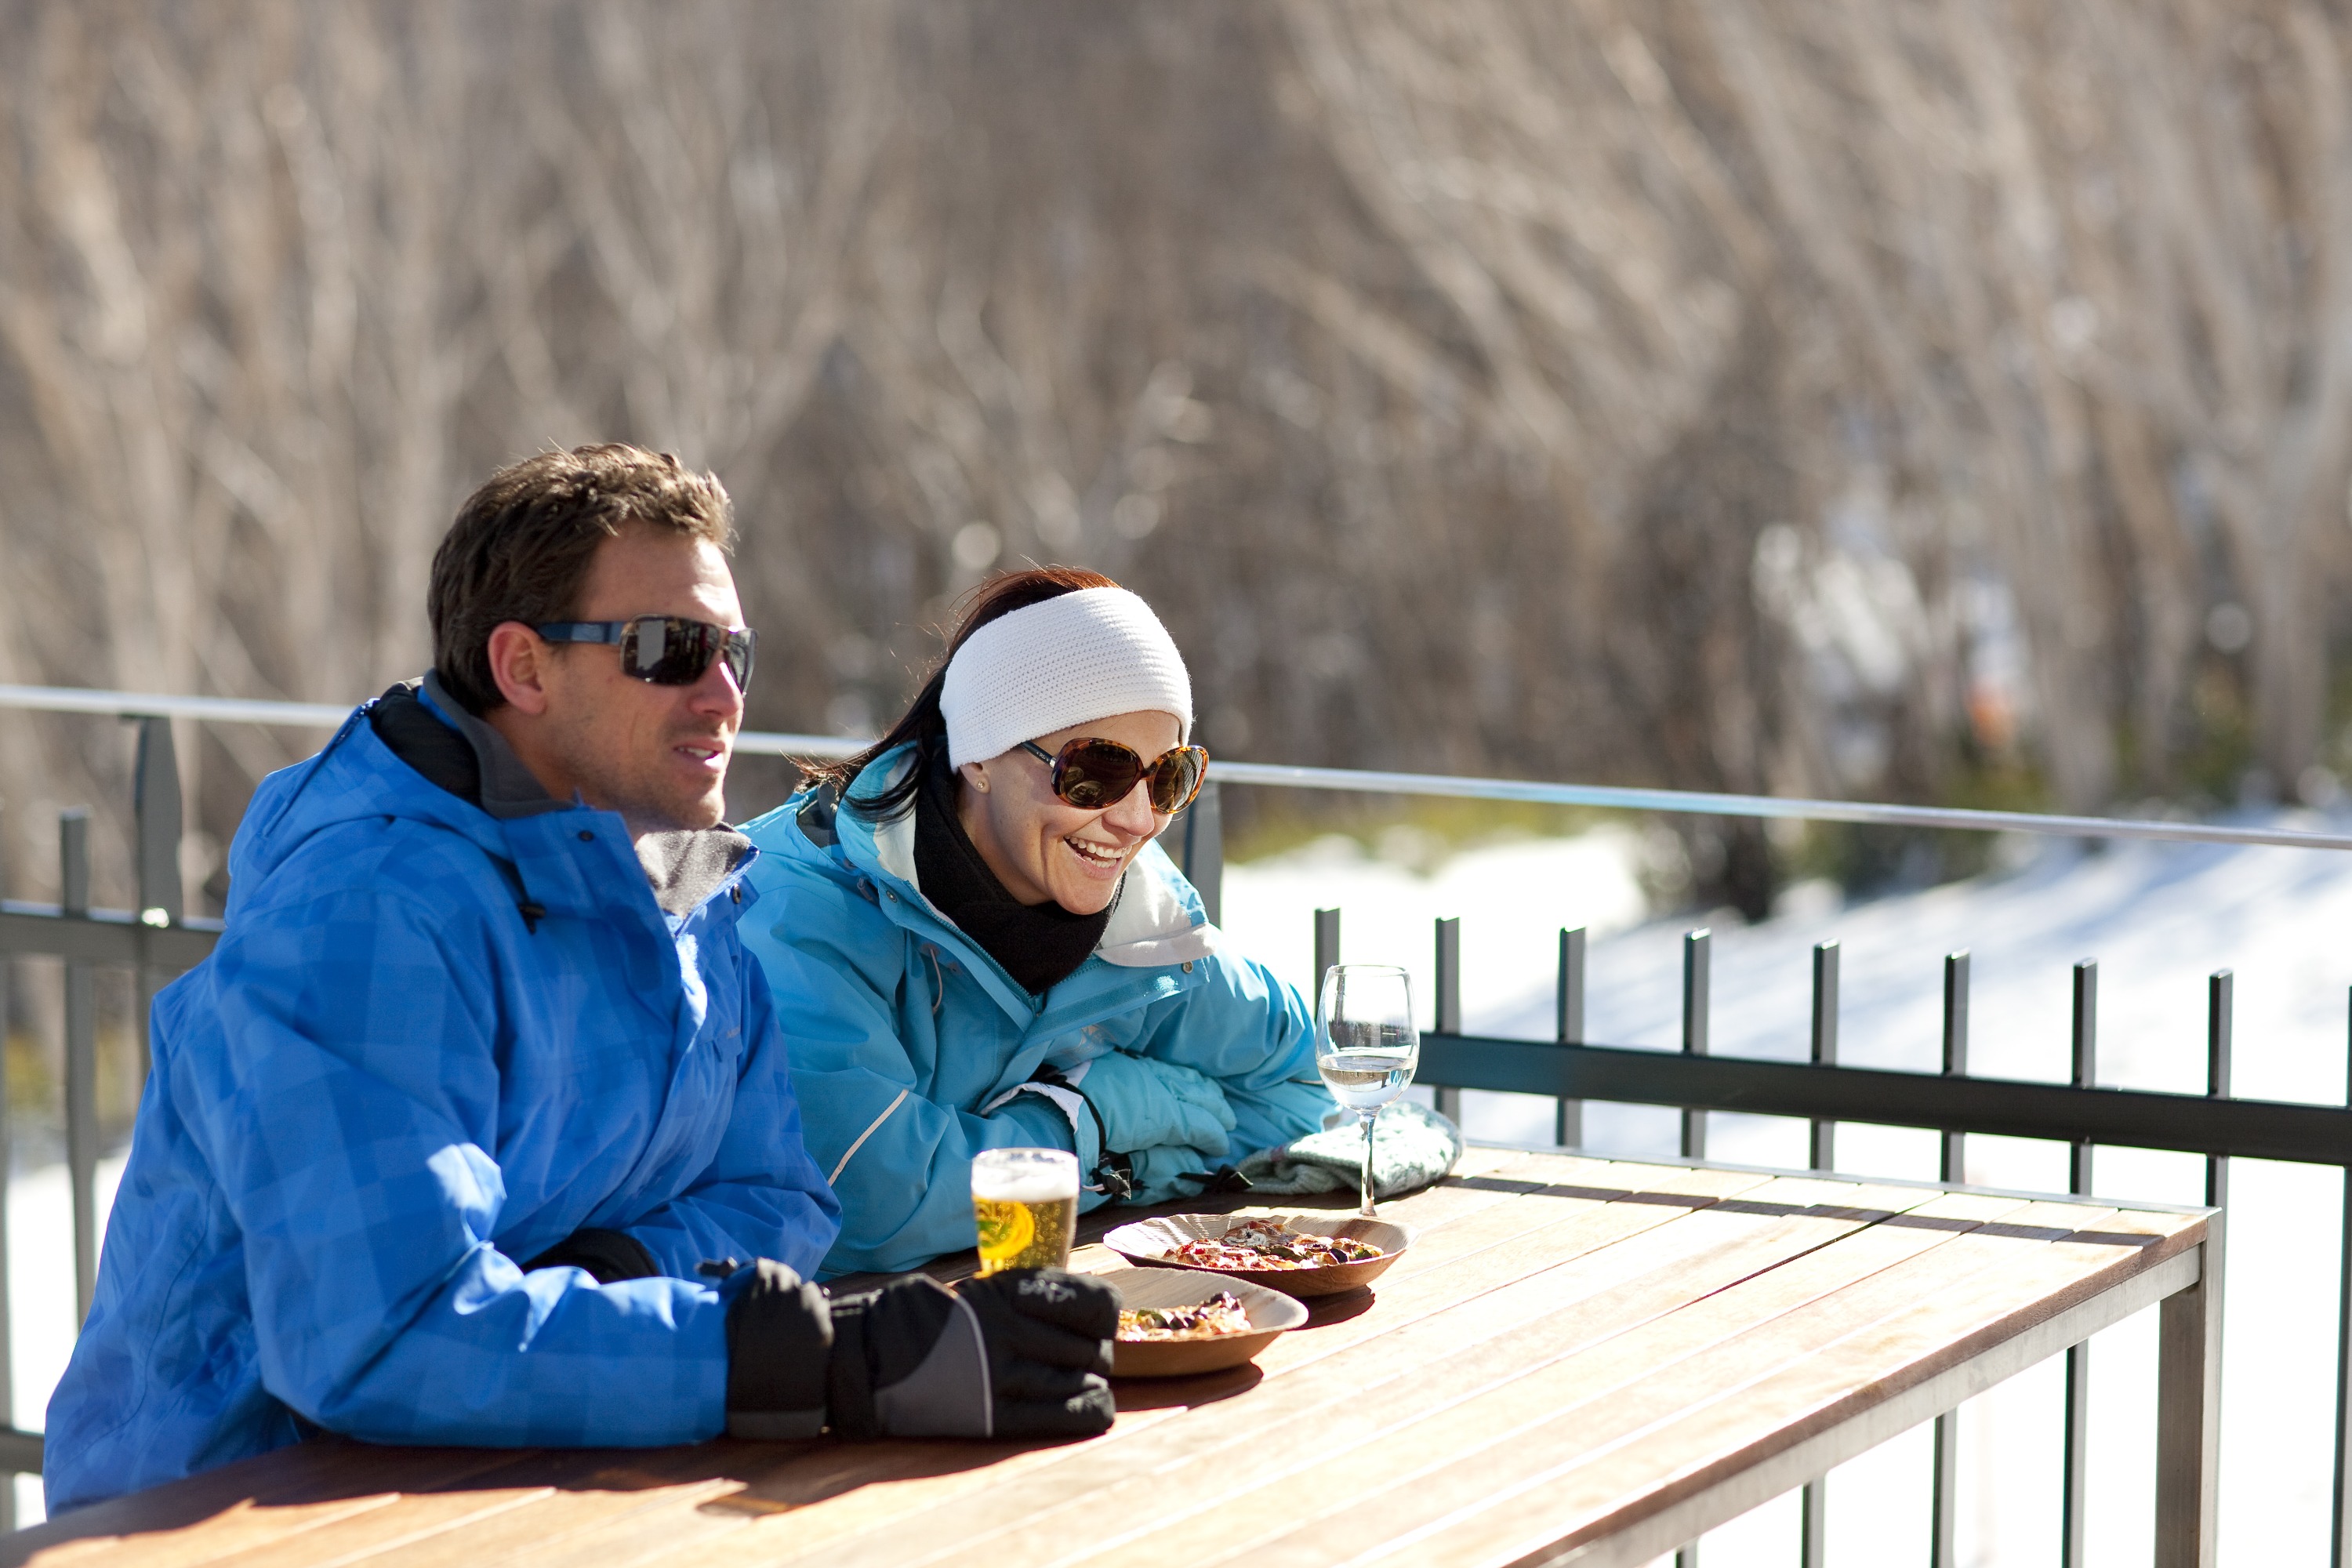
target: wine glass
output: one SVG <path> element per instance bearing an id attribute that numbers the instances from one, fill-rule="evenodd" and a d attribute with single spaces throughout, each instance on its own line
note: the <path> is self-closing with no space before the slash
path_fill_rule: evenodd
<path id="1" fill-rule="evenodd" d="M 1339 1104 L 1360 1114 L 1365 1140 L 1361 1183 L 1361 1216 L 1375 1216 L 1372 1173 L 1372 1131 L 1381 1109 L 1404 1092 L 1417 1067 L 1419 1037 L 1412 1007 L 1409 974 L 1394 965 L 1353 963 L 1330 966 L 1324 976 L 1318 1005 L 1316 1045 L 1318 1071 Z"/>

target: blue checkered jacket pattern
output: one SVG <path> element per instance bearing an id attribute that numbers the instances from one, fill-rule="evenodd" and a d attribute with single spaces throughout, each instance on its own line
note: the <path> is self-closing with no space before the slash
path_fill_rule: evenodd
<path id="1" fill-rule="evenodd" d="M 839 1207 L 808 1154 L 768 986 L 738 939 L 749 858 L 687 915 L 658 908 L 621 817 L 582 806 L 504 821 L 423 778 L 384 745 L 360 710 L 317 757 L 264 781 L 235 840 L 226 929 L 213 956 L 162 992 L 152 1014 L 152 1063 L 105 1241 L 95 1304 L 48 1410 L 44 1483 L 55 1512 L 299 1441 L 305 1424 L 368 1441 L 398 1444 L 639 1446 L 701 1441 L 724 1427 L 726 1296 L 695 1276 L 705 1258 L 769 1257 L 812 1274 L 835 1237 Z M 665 1275 L 601 1285 L 580 1268 L 517 1267 L 588 1226 L 623 1230 L 646 1247 Z"/>

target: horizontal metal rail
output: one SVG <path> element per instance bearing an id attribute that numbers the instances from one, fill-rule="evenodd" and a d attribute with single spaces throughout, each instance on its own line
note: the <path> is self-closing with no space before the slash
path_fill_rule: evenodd
<path id="1" fill-rule="evenodd" d="M 2352 1108 L 2126 1089 L 1681 1053 L 1664 1049 L 1564 1044 L 1432 1032 L 1423 1035 L 1418 1079 L 1423 1082 L 1577 1100 L 1655 1104 L 1694 1110 L 1721 1110 L 2174 1151 L 2352 1167 Z"/>
<path id="2" fill-rule="evenodd" d="M 131 911 L 100 909 L 68 914 L 58 905 L 9 900 L 0 903 L 0 956 L 31 955 L 176 971 L 193 967 L 210 953 L 223 927 L 218 921 L 194 919 L 166 926 L 146 923 Z"/>
<path id="3" fill-rule="evenodd" d="M 1223 784 L 1372 794 L 1441 796 L 1673 814 L 2032 834 L 2054 837 L 2352 850 L 2352 835 L 2125 818 L 1993 811 L 1622 786 L 1591 785 L 1219 761 L 1212 775 Z M 0 708 L 132 717 L 152 716 L 313 728 L 334 728 L 352 710 L 331 705 L 0 684 Z M 747 754 L 835 759 L 850 756 L 871 742 L 859 739 L 747 730 L 737 736 L 736 750 Z"/>

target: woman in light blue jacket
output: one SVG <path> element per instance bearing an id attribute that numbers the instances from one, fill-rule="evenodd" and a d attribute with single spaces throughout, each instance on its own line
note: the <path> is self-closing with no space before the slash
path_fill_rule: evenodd
<path id="1" fill-rule="evenodd" d="M 806 1144 L 842 1200 L 844 1223 L 826 1270 L 901 1269 L 975 1244 L 968 1167 L 984 1148 L 1046 1145 L 1074 1151 L 1087 1176 L 1080 1205 L 1159 1201 L 1221 1184 L 1245 1155 L 1315 1131 L 1332 1104 L 1314 1071 L 1311 1017 L 1297 992 L 1225 946 L 1193 889 L 1153 841 L 1199 790 L 1207 753 L 1186 744 L 1192 721 L 1190 681 L 1171 640 L 1143 601 L 1096 574 L 1052 567 L 998 577 L 979 592 L 950 641 L 950 657 L 885 738 L 745 830 L 762 854 L 750 875 L 761 900 L 742 935 L 765 969 L 792 1058 Z"/>

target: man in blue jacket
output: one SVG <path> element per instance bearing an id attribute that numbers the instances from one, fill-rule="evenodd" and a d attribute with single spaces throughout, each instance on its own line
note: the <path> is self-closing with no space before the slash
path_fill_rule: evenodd
<path id="1" fill-rule="evenodd" d="M 1108 1425 L 1108 1352 L 1117 1299 L 1097 1283 L 1054 1273 L 1004 1274 L 951 1293 L 925 1279 L 833 1300 L 804 1281 L 836 1237 L 839 1205 L 803 1148 L 786 1055 L 763 978 L 737 937 L 755 850 L 720 820 L 724 780 L 753 654 L 725 558 L 731 509 L 717 479 L 629 447 L 547 453 L 500 471 L 467 501 L 436 557 L 430 591 L 436 671 L 358 710 L 318 756 L 264 781 L 235 839 L 227 925 L 214 956 L 162 993 L 152 1017 L 153 1064 L 108 1231 L 93 1310 L 49 1409 L 44 1479 L 56 1512 L 326 1433 L 403 1444 L 657 1445 L 714 1436 L 1087 1434 Z"/>

